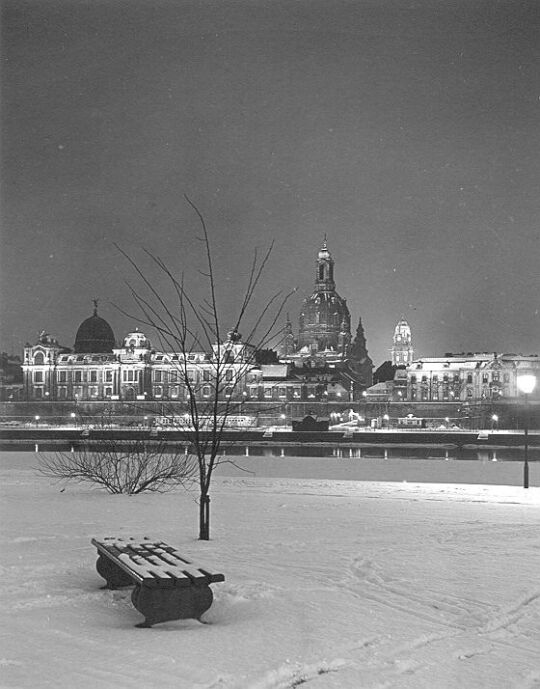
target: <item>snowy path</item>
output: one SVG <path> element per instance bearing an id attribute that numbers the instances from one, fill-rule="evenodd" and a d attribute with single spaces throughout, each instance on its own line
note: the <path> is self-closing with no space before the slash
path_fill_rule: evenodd
<path id="1" fill-rule="evenodd" d="M 305 684 L 307 688 L 428 689 L 540 689 L 540 490 L 501 486 L 362 482 L 311 478 L 216 477 L 212 499 L 212 540 L 204 544 L 195 540 L 196 504 L 184 491 L 163 495 L 113 496 L 79 487 L 64 490 L 35 476 L 28 461 L 8 459 L 1 469 L 2 630 L 0 660 L 0 687 L 21 689 L 62 688 L 287 689 Z M 129 601 L 129 591 L 101 591 L 90 537 L 107 533 L 157 535 L 225 572 L 226 582 L 214 586 L 215 600 L 202 625 L 194 621 L 170 622 L 148 630 L 133 628 L 139 617 Z"/>

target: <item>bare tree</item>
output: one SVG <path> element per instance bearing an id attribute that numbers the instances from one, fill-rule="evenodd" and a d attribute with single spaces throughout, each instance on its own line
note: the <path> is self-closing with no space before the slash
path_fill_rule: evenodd
<path id="1" fill-rule="evenodd" d="M 164 492 L 180 484 L 186 484 L 193 480 L 196 473 L 196 465 L 191 456 L 176 448 L 168 447 L 164 443 L 140 440 L 128 441 L 102 441 L 96 449 L 85 445 L 71 452 L 57 452 L 51 455 L 40 455 L 37 471 L 43 475 L 51 478 L 79 482 L 89 482 L 105 488 L 110 494 L 136 494 L 144 492 Z"/>
<path id="2" fill-rule="evenodd" d="M 210 536 L 210 484 L 216 466 L 224 461 L 221 450 L 225 432 L 233 416 L 242 414 L 246 379 L 256 364 L 255 353 L 269 346 L 280 333 L 277 323 L 292 292 L 277 291 L 267 299 L 257 313 L 253 314 L 255 296 L 273 250 L 273 244 L 260 255 L 255 249 L 247 275 L 247 283 L 238 303 L 237 315 L 228 333 L 222 327 L 218 297 L 219 292 L 210 237 L 204 217 L 194 203 L 186 196 L 186 200 L 197 215 L 200 231 L 197 237 L 202 248 L 204 268 L 198 271 L 203 299 L 195 299 L 195 291 L 182 274 L 178 277 L 161 258 L 146 249 L 145 253 L 158 274 L 153 276 L 122 249 L 117 247 L 128 261 L 140 280 L 141 289 L 127 284 L 140 312 L 136 320 L 156 333 L 162 350 L 168 352 L 185 399 L 185 418 L 181 418 L 173 412 L 178 405 L 170 404 L 166 414 L 182 427 L 197 464 L 199 515 L 199 539 L 208 540 Z M 169 297 L 157 286 L 164 278 L 170 289 Z M 239 328 L 247 328 L 247 335 L 242 339 Z M 134 315 L 120 309 L 126 315 L 133 319 Z"/>

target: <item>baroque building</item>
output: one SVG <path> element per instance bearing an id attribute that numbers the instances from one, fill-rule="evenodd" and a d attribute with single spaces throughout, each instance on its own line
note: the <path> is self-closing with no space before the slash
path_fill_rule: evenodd
<path id="1" fill-rule="evenodd" d="M 97 306 L 92 316 L 84 321 L 77 331 L 74 350 L 60 346 L 57 340 L 43 331 L 35 345 L 26 345 L 22 364 L 24 396 L 25 400 L 76 401 L 185 401 L 191 393 L 198 399 L 210 399 L 218 368 L 222 398 L 241 397 L 243 388 L 238 382 L 249 370 L 253 352 L 249 345 L 243 343 L 238 333 L 230 332 L 225 342 L 214 345 L 212 352 L 189 352 L 185 353 L 156 351 L 146 336 L 137 330 L 128 333 L 119 347 L 115 346 L 113 331 L 107 321 L 97 315 Z"/>
<path id="2" fill-rule="evenodd" d="M 327 247 L 326 237 L 316 259 L 315 285 L 313 293 L 305 299 L 299 318 L 299 327 L 297 347 L 298 354 L 321 356 L 326 359 L 331 358 L 346 359 L 351 340 L 351 319 L 346 300 L 337 293 L 334 277 L 334 261 Z"/>
<path id="3" fill-rule="evenodd" d="M 304 300 L 298 321 L 298 336 L 294 336 L 292 325 L 288 316 L 278 354 L 282 361 L 292 363 L 297 367 L 306 366 L 322 368 L 326 366 L 348 371 L 350 377 L 363 387 L 371 385 L 373 364 L 368 355 L 363 328 L 360 320 L 354 341 L 351 335 L 351 318 L 346 299 L 340 296 L 336 289 L 335 274 L 335 262 L 329 250 L 326 236 L 316 258 L 314 288 L 312 294 Z"/>

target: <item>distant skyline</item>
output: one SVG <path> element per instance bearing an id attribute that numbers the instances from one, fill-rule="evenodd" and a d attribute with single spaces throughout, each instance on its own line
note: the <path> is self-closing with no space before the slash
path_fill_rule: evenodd
<path id="1" fill-rule="evenodd" d="M 540 4 L 535 0 L 355 0 L 143 0 L 3 0 L 2 5 L 1 207 L 0 350 L 20 354 L 25 341 L 35 342 L 41 329 L 71 347 L 79 324 L 92 313 L 94 297 L 119 341 L 135 325 L 109 303 L 135 311 L 125 281 L 135 277 L 114 244 L 139 257 L 146 246 L 196 283 L 197 219 L 183 197 L 188 193 L 206 218 L 216 253 L 225 330 L 230 325 L 254 248 L 276 244 L 264 283 L 266 290 L 299 288 L 287 308 L 295 329 L 302 301 L 313 290 L 315 257 L 325 234 L 336 265 L 336 288 L 351 310 L 353 336 L 360 316 L 375 367 L 390 357 L 393 329 L 402 315 L 411 324 L 415 355 L 436 356 L 449 352 L 478 351 L 540 353 Z"/>

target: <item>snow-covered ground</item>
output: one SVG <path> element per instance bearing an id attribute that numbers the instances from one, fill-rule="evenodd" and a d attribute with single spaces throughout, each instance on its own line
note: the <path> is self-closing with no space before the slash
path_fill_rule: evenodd
<path id="1" fill-rule="evenodd" d="M 429 464 L 325 460 L 239 459 L 256 473 L 244 475 L 232 466 L 222 468 L 212 491 L 212 541 L 197 542 L 195 497 L 181 490 L 162 495 L 114 496 L 83 486 L 60 486 L 37 476 L 31 467 L 37 460 L 33 454 L 5 453 L 0 458 L 1 506 L 2 635 L 0 653 L 1 687 L 56 688 L 284 689 L 303 685 L 315 688 L 389 689 L 393 688 L 528 689 L 540 688 L 540 488 L 520 489 L 518 464 L 460 462 L 459 482 L 435 483 L 437 466 L 441 481 L 451 481 L 452 463 L 442 461 Z M 206 626 L 192 620 L 165 623 L 148 630 L 133 627 L 141 618 L 130 602 L 129 590 L 102 590 L 90 537 L 113 534 L 158 536 L 225 573 L 226 582 L 213 585 L 215 601 L 205 616 Z M 540 465 L 531 465 L 531 485 L 539 486 Z"/>

